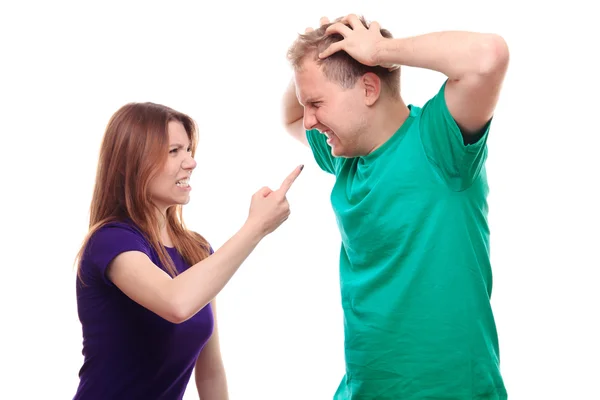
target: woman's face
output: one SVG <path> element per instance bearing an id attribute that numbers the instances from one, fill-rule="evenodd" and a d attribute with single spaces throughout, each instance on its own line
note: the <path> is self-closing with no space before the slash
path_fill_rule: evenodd
<path id="1" fill-rule="evenodd" d="M 171 121 L 168 125 L 169 147 L 169 153 L 164 167 L 160 173 L 150 181 L 149 188 L 152 202 L 164 213 L 168 207 L 175 205 L 180 205 L 187 204 L 190 199 L 191 186 L 189 184 L 190 175 L 197 165 L 196 161 L 192 158 L 190 141 L 187 133 L 183 125 L 177 121 Z"/>

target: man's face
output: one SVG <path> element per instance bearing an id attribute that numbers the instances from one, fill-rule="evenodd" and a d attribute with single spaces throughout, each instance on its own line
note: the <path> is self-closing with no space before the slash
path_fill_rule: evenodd
<path id="1" fill-rule="evenodd" d="M 308 60 L 303 63 L 302 67 L 295 71 L 295 81 L 298 100 L 304 106 L 304 126 L 306 130 L 316 129 L 327 136 L 327 142 L 331 149 L 332 156 L 340 157 L 354 157 L 360 155 L 360 134 L 365 131 L 367 110 L 364 99 L 364 93 L 359 82 L 352 89 L 345 89 L 339 84 L 327 79 L 318 65 L 313 60 Z"/>

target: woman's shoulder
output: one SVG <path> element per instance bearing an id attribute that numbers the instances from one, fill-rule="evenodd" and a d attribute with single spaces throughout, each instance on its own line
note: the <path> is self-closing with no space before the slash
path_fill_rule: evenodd
<path id="1" fill-rule="evenodd" d="M 90 237 L 90 244 L 97 243 L 105 245 L 113 244 L 122 246 L 124 244 L 130 242 L 134 242 L 140 245 L 149 246 L 150 244 L 142 230 L 131 221 L 129 220 L 116 220 L 114 221 L 106 222 L 98 228 L 96 230 Z"/>

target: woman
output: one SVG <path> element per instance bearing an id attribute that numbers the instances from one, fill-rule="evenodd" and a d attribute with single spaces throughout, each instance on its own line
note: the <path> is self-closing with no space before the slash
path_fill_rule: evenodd
<path id="1" fill-rule="evenodd" d="M 74 399 L 181 399 L 194 369 L 197 389 L 202 400 L 228 399 L 227 384 L 219 347 L 217 327 L 214 317 L 214 299 L 259 242 L 287 219 L 289 212 L 286 193 L 302 169 L 301 165 L 293 171 L 278 190 L 262 189 L 253 196 L 247 221 L 216 253 L 202 236 L 185 228 L 181 213 L 183 205 L 189 203 L 191 187 L 189 180 L 196 163 L 193 158 L 197 142 L 197 131 L 192 118 L 167 107 L 150 103 L 127 104 L 114 114 L 108 124 L 101 148 L 90 214 L 90 230 L 78 255 L 77 300 L 79 318 L 82 324 L 84 362 L 79 373 L 80 383 Z"/>

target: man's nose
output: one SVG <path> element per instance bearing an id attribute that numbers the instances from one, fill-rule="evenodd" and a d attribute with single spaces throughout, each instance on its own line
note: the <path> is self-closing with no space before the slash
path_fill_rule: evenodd
<path id="1" fill-rule="evenodd" d="M 314 127 L 317 123 L 317 120 L 313 112 L 305 110 L 303 119 L 304 127 L 306 130 L 310 130 L 314 128 Z"/>

